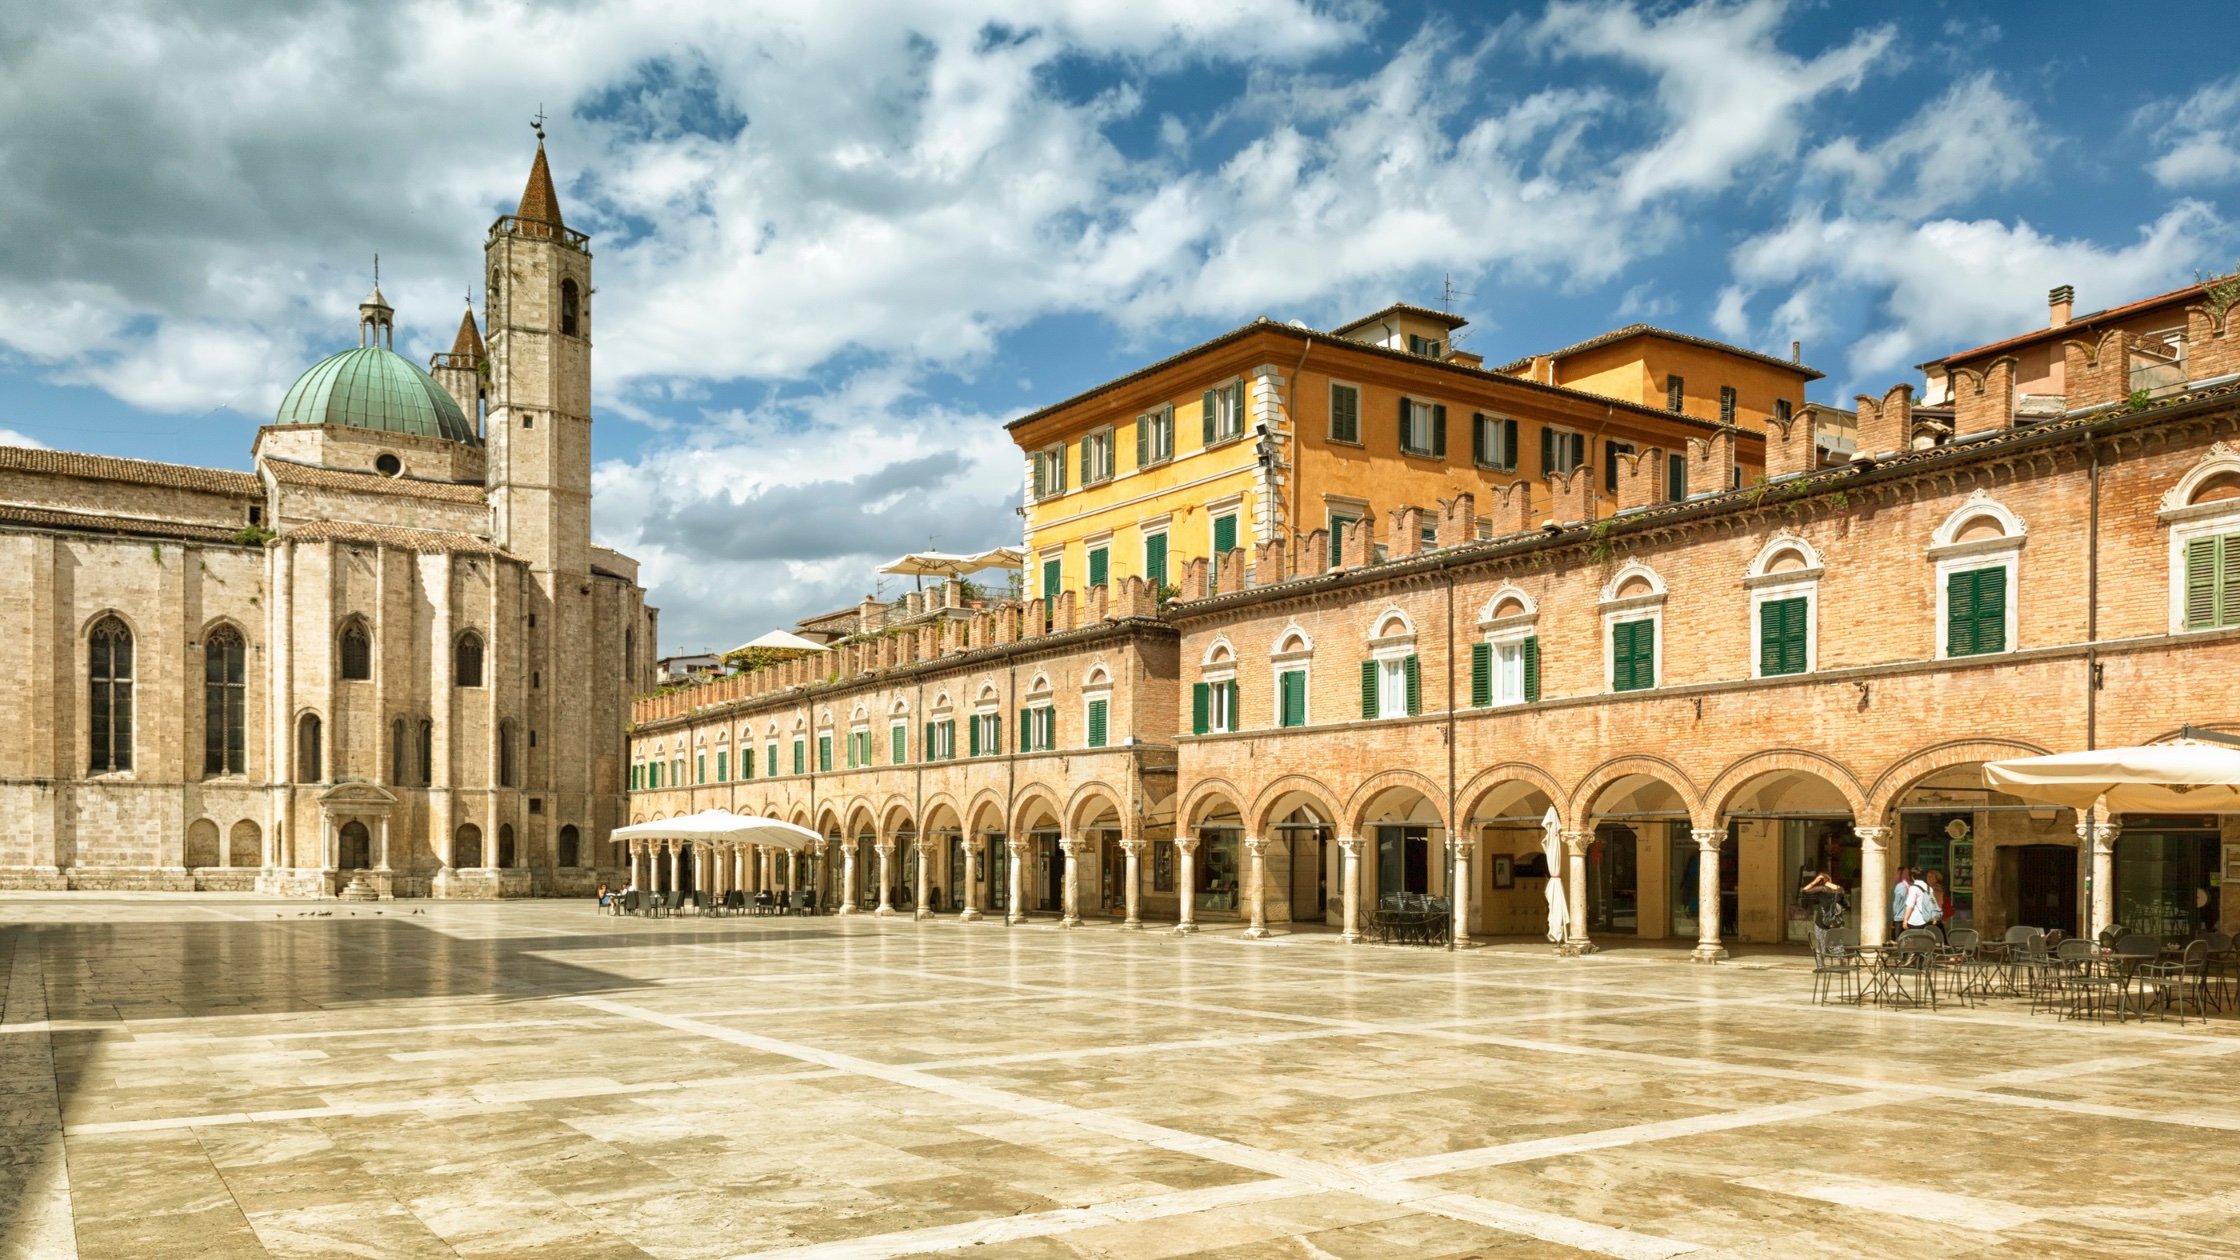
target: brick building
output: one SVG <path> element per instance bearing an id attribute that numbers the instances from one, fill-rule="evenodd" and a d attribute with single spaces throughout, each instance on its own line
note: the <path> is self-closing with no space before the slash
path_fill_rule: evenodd
<path id="1" fill-rule="evenodd" d="M 590 541 L 590 255 L 586 237 L 565 227 L 541 142 L 517 213 L 498 218 L 486 237 L 488 344 L 469 312 L 431 374 L 393 352 L 394 314 L 377 286 L 360 307 L 359 343 L 307 369 L 254 440 L 252 472 L 210 469 L 38 450 L 0 449 L 0 542 L 8 593 L 0 602 L 0 667 L 21 686 L 23 720 L 0 725 L 0 887 L 247 889 L 286 895 L 484 897 L 589 890 L 600 877 L 595 858 L 624 809 L 623 736 L 630 697 L 650 687 L 654 626 L 633 562 Z"/>
<path id="2" fill-rule="evenodd" d="M 1467 934 L 1541 933 L 1547 920 L 1543 823 L 1553 815 L 1575 950 L 1610 937 L 1689 941 L 1708 959 L 1728 941 L 1791 942 L 1807 935 L 1796 891 L 1821 866 L 1853 891 L 1855 916 L 1872 940 L 1898 862 L 1940 871 L 1965 922 L 1992 933 L 2021 921 L 2074 930 L 2116 920 L 2177 936 L 2240 917 L 2222 855 L 2240 831 L 2215 815 L 2089 820 L 1986 790 L 1978 769 L 1985 759 L 2170 738 L 2182 724 L 2240 727 L 2240 468 L 2240 357 L 2198 289 L 2165 296 L 2183 340 L 2181 379 L 2142 396 L 2128 372 L 2093 370 L 2097 344 L 2071 338 L 2060 406 L 2018 407 L 2012 376 L 1980 383 L 1967 353 L 1948 360 L 1968 389 L 1924 425 L 1907 386 L 1858 401 L 1855 460 L 1829 466 L 1813 429 L 1835 411 L 1813 406 L 1762 420 L 1765 475 L 1730 491 L 1675 500 L 1628 480 L 1607 518 L 1555 512 L 1568 478 L 1504 489 L 1489 539 L 1473 494 L 1348 524 L 1334 549 L 1319 528 L 1182 566 L 1180 598 L 1159 608 L 1135 579 L 849 643 L 822 657 L 639 703 L 633 762 L 672 768 L 633 794 L 634 820 L 724 803 L 806 821 L 833 841 L 792 875 L 871 906 L 881 884 L 848 878 L 890 845 L 897 866 L 935 829 L 1002 842 L 1031 875 L 1013 909 L 1170 920 L 1317 921 L 1353 933 L 1393 891 L 1452 896 Z M 708 778 L 697 750 L 737 729 L 815 742 L 866 715 L 925 713 L 921 692 L 1007 716 L 1047 695 L 1066 733 L 1051 750 L 1020 751 L 1002 738 L 950 761 L 875 737 L 854 769 L 780 757 L 776 776 Z M 1132 694 L 1108 710 L 1107 753 L 1089 754 L 1068 726 L 1097 667 Z M 936 850 L 923 858 L 934 887 L 956 886 L 959 861 Z M 1114 896 L 1107 844 L 1141 851 Z M 733 865 L 713 874 L 755 885 L 766 873 Z"/>

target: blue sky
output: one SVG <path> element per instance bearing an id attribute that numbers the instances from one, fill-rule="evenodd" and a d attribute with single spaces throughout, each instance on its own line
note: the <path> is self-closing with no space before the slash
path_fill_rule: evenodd
<path id="1" fill-rule="evenodd" d="M 2177 286 L 2240 258 L 2240 82 L 2228 54 L 2240 22 L 2230 4 L 2168 3 L 2115 37 L 2106 5 L 1563 2 L 1510 6 L 1175 0 L 746 4 L 725 0 L 589 0 L 557 7 L 413 0 L 387 4 L 123 4 L 0 11 L 0 439 L 234 468 L 296 372 L 348 343 L 374 252 L 413 358 L 448 346 L 491 218 L 518 198 L 541 105 L 568 220 L 595 237 L 598 534 L 641 560 L 669 652 L 724 645 L 877 590 L 876 563 L 913 547 L 967 549 L 1016 540 L 1020 468 L 1001 423 L 1261 314 L 1328 327 L 1399 298 L 1434 305 L 1451 275 L 1472 348 L 1495 363 L 1640 319 L 1780 353 L 1800 338 L 1827 402 L 1912 377 L 1910 364 L 2037 323 L 2050 285 L 2075 284 L 2082 310 Z"/>

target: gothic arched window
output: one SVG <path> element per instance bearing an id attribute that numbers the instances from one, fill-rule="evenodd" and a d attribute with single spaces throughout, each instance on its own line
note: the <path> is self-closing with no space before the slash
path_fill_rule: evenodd
<path id="1" fill-rule="evenodd" d="M 498 786 L 509 788 L 516 786 L 516 730 L 515 725 L 510 719 L 500 722 L 498 744 Z"/>
<path id="2" fill-rule="evenodd" d="M 133 637 L 128 627 L 114 615 L 97 622 L 89 636 L 89 703 L 90 771 L 94 773 L 129 771 L 132 767 L 133 707 Z"/>
<path id="3" fill-rule="evenodd" d="M 561 827 L 557 835 L 556 857 L 556 866 L 571 868 L 579 865 L 580 855 L 580 831 L 573 823 Z"/>
<path id="4" fill-rule="evenodd" d="M 575 279 L 569 278 L 561 281 L 560 294 L 560 330 L 563 335 L 572 336 L 578 335 L 579 290 Z"/>
<path id="5" fill-rule="evenodd" d="M 352 620 L 343 627 L 339 640 L 340 675 L 343 680 L 356 681 L 371 680 L 370 637 L 363 621 Z"/>
<path id="6" fill-rule="evenodd" d="M 482 685 L 483 669 L 483 642 L 479 635 L 470 631 L 459 636 L 455 646 L 455 687 L 478 687 Z"/>
<path id="7" fill-rule="evenodd" d="M 406 723 L 401 717 L 392 721 L 390 745 L 391 775 L 390 783 L 400 786 L 405 785 L 407 768 L 406 737 Z"/>
<path id="8" fill-rule="evenodd" d="M 322 722 L 316 714 L 305 713 L 298 720 L 295 780 L 300 783 L 322 782 Z"/>
<path id="9" fill-rule="evenodd" d="M 203 645 L 205 664 L 205 775 L 243 774 L 245 770 L 245 643 L 239 632 L 230 627 L 221 627 L 206 635 Z"/>
<path id="10" fill-rule="evenodd" d="M 421 786 L 430 786 L 432 782 L 433 754 L 433 720 L 421 719 L 418 729 L 418 781 Z"/>

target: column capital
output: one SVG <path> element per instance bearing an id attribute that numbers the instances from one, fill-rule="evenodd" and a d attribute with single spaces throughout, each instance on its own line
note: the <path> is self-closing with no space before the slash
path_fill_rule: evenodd
<path id="1" fill-rule="evenodd" d="M 1028 838 L 1004 836 L 1007 852 L 1014 857 L 1022 857 L 1027 853 L 1029 843 Z"/>
<path id="2" fill-rule="evenodd" d="M 2121 834 L 2121 825 L 2113 820 L 2089 820 L 2081 814 L 2075 826 L 2076 833 L 2081 841 L 2090 844 L 2111 845 Z"/>
<path id="3" fill-rule="evenodd" d="M 1199 838 L 1194 836 L 1179 835 L 1174 838 L 1174 843 L 1179 850 L 1186 854 L 1194 853 L 1199 846 L 1200 842 Z"/>
<path id="4" fill-rule="evenodd" d="M 1854 826 L 1853 833 L 1860 840 L 1862 847 L 1879 851 L 1883 849 L 1891 828 L 1884 826 Z"/>
<path id="5" fill-rule="evenodd" d="M 1465 857 L 1474 852 L 1476 836 L 1469 834 L 1458 834 L 1450 833 L 1444 841 L 1449 854 L 1458 858 Z"/>
<path id="6" fill-rule="evenodd" d="M 1147 850 L 1149 842 L 1140 837 L 1124 837 L 1118 842 L 1123 853 L 1131 855 L 1140 855 Z"/>
<path id="7" fill-rule="evenodd" d="M 1594 839 L 1594 831 L 1590 830 L 1564 830 L 1560 832 L 1561 837 L 1567 848 L 1583 847 Z"/>
<path id="8" fill-rule="evenodd" d="M 1264 852 L 1267 841 L 1265 837 L 1259 836 L 1244 836 L 1242 840 L 1242 845 L 1248 854 L 1258 855 Z"/>
<path id="9" fill-rule="evenodd" d="M 1357 857 L 1362 850 L 1363 842 L 1359 836 L 1353 835 L 1341 835 L 1336 838 L 1336 842 L 1342 852 L 1347 855 Z"/>
<path id="10" fill-rule="evenodd" d="M 1690 833 L 1700 850 L 1708 851 L 1718 849 L 1727 838 L 1728 832 L 1723 828 L 1692 828 Z"/>
<path id="11" fill-rule="evenodd" d="M 1061 836 L 1059 840 L 1060 852 L 1069 857 L 1078 855 L 1082 851 L 1083 843 L 1078 837 L 1071 837 Z"/>

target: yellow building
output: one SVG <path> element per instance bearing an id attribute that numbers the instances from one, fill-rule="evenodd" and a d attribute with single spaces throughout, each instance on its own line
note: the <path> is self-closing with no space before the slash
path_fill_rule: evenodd
<path id="1" fill-rule="evenodd" d="M 1445 312 L 1398 304 L 1327 333 L 1264 318 L 1012 422 L 1007 428 L 1025 455 L 1027 594 L 1044 597 L 1136 575 L 1174 585 L 1188 560 L 1278 541 L 1293 546 L 1326 529 L 1324 563 L 1337 564 L 1340 526 L 1368 518 L 1382 545 L 1400 510 L 1420 507 L 1434 519 L 1439 503 L 1465 491 L 1477 497 L 1480 536 L 1512 532 L 1520 500 L 1508 497 L 1509 516 L 1486 513 L 1494 490 L 1528 480 L 1533 524 L 1560 508 L 1593 515 L 1727 489 L 1763 475 L 1765 418 L 1801 409 L 1812 370 L 1738 348 L 1653 330 L 1627 330 L 1496 372 L 1450 344 L 1465 319 Z M 1648 396 L 1648 381 L 1693 376 L 1676 409 Z M 1731 381 L 1731 409 L 1722 422 L 1720 386 Z"/>

